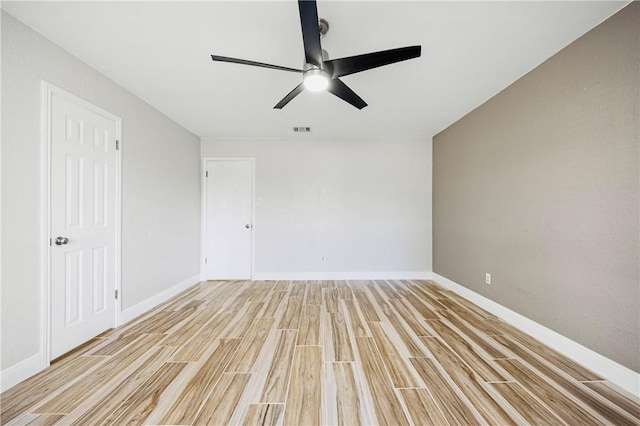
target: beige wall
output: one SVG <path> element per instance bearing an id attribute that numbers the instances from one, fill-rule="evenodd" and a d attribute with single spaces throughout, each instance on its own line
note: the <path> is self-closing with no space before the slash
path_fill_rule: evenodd
<path id="1" fill-rule="evenodd" d="M 639 164 L 640 126 L 640 4 L 636 2 L 579 39 L 480 107 L 434 137 L 433 158 L 433 259 L 435 272 L 471 289 L 635 371 L 640 371 Z M 484 284 L 485 272 L 492 273 L 492 285 Z"/>
<path id="2" fill-rule="evenodd" d="M 122 305 L 127 308 L 147 299 L 176 284 L 199 273 L 200 191 L 200 147 L 199 138 L 123 88 L 79 60 L 3 11 L 2 16 L 2 210 L 1 369 L 6 369 L 41 353 L 41 248 L 44 242 L 41 237 L 42 186 L 41 103 L 41 80 L 45 80 L 122 118 Z"/>

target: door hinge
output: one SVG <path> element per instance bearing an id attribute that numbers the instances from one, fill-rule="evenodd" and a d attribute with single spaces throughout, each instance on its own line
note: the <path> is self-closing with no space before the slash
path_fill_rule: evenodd
<path id="1" fill-rule="evenodd" d="M 117 301 L 118 297 L 118 291 L 116 288 L 115 293 L 115 298 Z"/>
<path id="2" fill-rule="evenodd" d="M 205 264 L 207 264 L 207 258 L 205 258 L 204 261 Z"/>
<path id="3" fill-rule="evenodd" d="M 208 177 L 209 175 L 207 170 L 205 173 L 205 177 Z"/>
<path id="4" fill-rule="evenodd" d="M 116 140 L 116 150 L 119 150 L 119 140 Z"/>
<path id="5" fill-rule="evenodd" d="M 50 237 L 49 241 L 49 245 L 52 246 L 52 240 Z"/>

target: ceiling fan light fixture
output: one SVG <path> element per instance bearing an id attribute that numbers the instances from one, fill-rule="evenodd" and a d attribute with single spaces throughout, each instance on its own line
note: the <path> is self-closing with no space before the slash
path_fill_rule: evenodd
<path id="1" fill-rule="evenodd" d="M 326 90 L 329 84 L 329 76 L 327 72 L 320 69 L 314 68 L 315 69 L 310 69 L 304 72 L 304 84 L 305 88 L 311 91 L 321 91 Z"/>

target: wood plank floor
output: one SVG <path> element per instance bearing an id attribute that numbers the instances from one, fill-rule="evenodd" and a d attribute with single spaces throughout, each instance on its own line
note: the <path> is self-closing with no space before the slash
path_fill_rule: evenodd
<path id="1" fill-rule="evenodd" d="M 554 425 L 640 425 L 640 402 L 584 368 L 432 281 L 266 281 L 204 282 L 118 329 L 111 330 L 53 363 L 50 368 L 1 394 L 1 425 L 89 425 L 116 424 L 193 425 L 247 424 L 252 425 L 376 424 L 385 425 L 481 425 L 537 424 Z"/>

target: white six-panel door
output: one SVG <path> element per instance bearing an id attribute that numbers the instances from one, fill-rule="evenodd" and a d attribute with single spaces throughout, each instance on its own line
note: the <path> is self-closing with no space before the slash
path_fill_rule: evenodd
<path id="1" fill-rule="evenodd" d="M 205 163 L 206 174 L 205 183 L 205 279 L 251 279 L 252 251 L 252 213 L 253 159 L 225 159 L 223 160 L 210 160 Z"/>
<path id="2" fill-rule="evenodd" d="M 99 114 L 80 102 L 52 92 L 50 103 L 50 229 L 51 233 L 50 268 L 50 358 L 55 358 L 115 325 L 116 300 L 115 296 L 116 278 L 116 143 L 117 121 Z"/>

